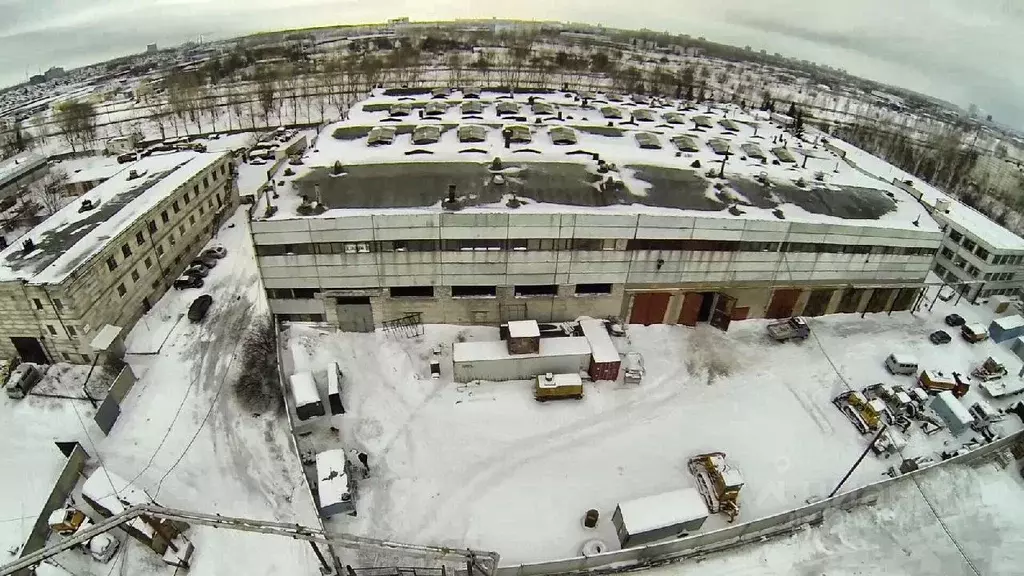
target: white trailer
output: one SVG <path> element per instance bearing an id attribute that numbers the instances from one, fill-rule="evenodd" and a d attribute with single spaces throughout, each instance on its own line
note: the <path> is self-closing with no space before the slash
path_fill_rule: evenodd
<path id="1" fill-rule="evenodd" d="M 467 382 L 475 380 L 500 381 L 515 380 L 528 380 L 545 373 L 566 374 L 577 373 L 589 367 L 591 355 L 591 347 L 586 337 L 554 337 L 540 339 L 539 352 L 523 354 L 510 354 L 505 342 L 499 341 L 454 343 L 453 348 L 453 373 L 455 382 Z"/>
<path id="2" fill-rule="evenodd" d="M 344 449 L 335 449 L 316 453 L 316 462 L 318 497 L 321 517 L 327 518 L 339 514 L 345 514 L 354 515 L 356 510 L 351 487 L 349 469 Z"/>
<path id="3" fill-rule="evenodd" d="M 707 504 L 698 490 L 694 488 L 687 488 L 619 503 L 612 518 L 622 548 L 636 547 L 667 538 L 677 538 L 685 536 L 700 529 L 709 515 Z"/>
<path id="4" fill-rule="evenodd" d="M 291 375 L 290 380 L 292 397 L 294 401 L 296 414 L 299 420 L 305 421 L 311 418 L 325 415 L 323 403 L 315 382 L 312 372 L 302 372 Z"/>

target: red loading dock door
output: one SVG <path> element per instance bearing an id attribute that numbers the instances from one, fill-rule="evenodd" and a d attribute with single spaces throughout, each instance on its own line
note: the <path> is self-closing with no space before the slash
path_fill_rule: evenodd
<path id="1" fill-rule="evenodd" d="M 669 293 L 636 293 L 633 298 L 633 305 L 629 322 L 632 324 L 641 324 L 646 325 L 663 323 L 670 297 Z"/>
<path id="2" fill-rule="evenodd" d="M 765 317 L 771 319 L 780 319 L 792 316 L 795 305 L 802 291 L 798 289 L 780 289 L 774 291 L 771 301 L 766 312 Z"/>
<path id="3" fill-rule="evenodd" d="M 679 324 L 689 326 L 696 326 L 703 301 L 703 294 L 694 292 L 685 294 L 680 313 L 677 322 Z"/>
<path id="4" fill-rule="evenodd" d="M 732 314 L 737 300 L 733 297 L 729 296 L 725 294 L 719 293 L 716 300 L 715 307 L 711 315 L 710 322 L 711 325 L 723 331 L 727 331 L 732 318 Z"/>

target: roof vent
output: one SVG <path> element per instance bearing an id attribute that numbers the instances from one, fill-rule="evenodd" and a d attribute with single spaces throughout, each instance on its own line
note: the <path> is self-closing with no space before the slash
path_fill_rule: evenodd
<path id="1" fill-rule="evenodd" d="M 453 211 L 460 210 L 462 206 L 456 195 L 457 188 L 455 184 L 450 184 L 448 187 L 448 192 L 446 197 L 442 202 L 442 206 L 444 209 Z"/>
<path id="2" fill-rule="evenodd" d="M 949 213 L 950 209 L 950 201 L 944 198 L 936 199 L 935 206 L 936 211 L 943 213 Z"/>
<path id="3" fill-rule="evenodd" d="M 96 206 L 91 199 L 83 199 L 81 203 L 80 207 L 78 211 L 80 213 L 89 211 L 93 210 Z"/>
<path id="4" fill-rule="evenodd" d="M 32 252 L 35 248 L 34 241 L 30 238 L 23 241 L 23 252 L 27 254 Z"/>
<path id="5" fill-rule="evenodd" d="M 128 178 L 126 179 L 130 180 L 135 179 L 141 177 L 136 169 L 130 169 L 129 171 Z"/>

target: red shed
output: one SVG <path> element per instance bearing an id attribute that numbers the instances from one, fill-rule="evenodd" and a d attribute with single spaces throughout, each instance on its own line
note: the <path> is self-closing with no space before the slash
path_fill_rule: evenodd
<path id="1" fill-rule="evenodd" d="M 592 319 L 580 320 L 581 328 L 591 347 L 591 360 L 588 372 L 592 380 L 617 380 L 621 364 L 621 359 L 617 350 L 610 337 L 603 321 Z"/>

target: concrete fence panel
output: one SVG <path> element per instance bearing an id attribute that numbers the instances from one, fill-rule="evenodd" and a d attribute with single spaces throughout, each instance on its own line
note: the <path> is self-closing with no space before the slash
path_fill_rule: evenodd
<path id="1" fill-rule="evenodd" d="M 134 373 L 130 366 L 126 364 L 111 383 L 107 395 L 98 409 L 94 417 L 94 421 L 104 434 L 109 434 L 120 415 L 121 411 L 120 407 L 124 399 L 131 390 L 136 380 Z"/>
<path id="2" fill-rule="evenodd" d="M 21 551 L 19 559 L 29 555 L 43 548 L 49 535 L 50 530 L 48 520 L 51 513 L 65 505 L 78 481 L 89 455 L 81 446 L 76 445 L 60 474 L 55 482 L 50 494 L 45 502 Z M 18 574 L 29 574 L 28 570 L 23 570 Z"/>

